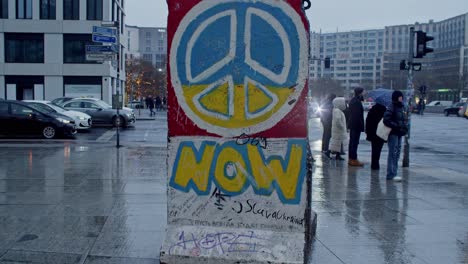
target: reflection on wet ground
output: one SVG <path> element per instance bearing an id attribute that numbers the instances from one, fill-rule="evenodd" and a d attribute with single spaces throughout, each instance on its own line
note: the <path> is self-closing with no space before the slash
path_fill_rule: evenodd
<path id="1" fill-rule="evenodd" d="M 158 263 L 159 248 L 163 240 L 166 218 L 166 148 L 154 146 L 133 146 L 116 149 L 112 145 L 71 143 L 62 142 L 58 144 L 42 144 L 0 145 L 0 263 L 38 263 L 135 264 Z M 422 163 L 400 171 L 405 179 L 402 184 L 385 182 L 385 164 L 380 172 L 373 172 L 367 167 L 359 169 L 350 168 L 344 163 L 321 157 L 318 151 L 320 144 L 317 136 L 312 136 L 312 146 L 316 158 L 313 180 L 313 208 L 318 214 L 317 235 L 312 245 L 313 251 L 311 263 L 438 263 L 468 263 L 468 186 L 435 175 L 447 170 Z M 362 159 L 369 155 L 366 143 L 362 142 L 360 148 Z"/>

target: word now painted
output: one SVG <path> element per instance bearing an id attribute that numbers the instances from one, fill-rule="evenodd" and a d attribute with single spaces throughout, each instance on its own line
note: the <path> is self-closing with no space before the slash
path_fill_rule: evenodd
<path id="1" fill-rule="evenodd" d="M 169 185 L 178 190 L 185 192 L 192 190 L 199 195 L 210 195 L 212 182 L 224 193 L 231 196 L 236 196 L 242 194 L 251 186 L 254 192 L 258 195 L 270 196 L 275 189 L 281 202 L 288 204 L 300 204 L 302 185 L 306 172 L 306 166 L 307 144 L 305 140 L 297 139 L 285 139 L 288 143 L 283 145 L 286 149 L 284 157 L 277 155 L 266 156 L 263 147 L 249 144 L 239 146 L 234 140 L 222 144 L 212 141 L 203 141 L 198 149 L 194 143 L 185 141 L 179 144 Z"/>

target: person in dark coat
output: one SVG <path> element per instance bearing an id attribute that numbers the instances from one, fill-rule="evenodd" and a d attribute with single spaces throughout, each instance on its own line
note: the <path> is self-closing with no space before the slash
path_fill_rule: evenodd
<path id="1" fill-rule="evenodd" d="M 380 168 L 379 163 L 382 149 L 385 142 L 383 139 L 376 135 L 377 128 L 384 115 L 386 111 L 386 107 L 384 105 L 377 101 L 375 105 L 369 110 L 366 120 L 365 128 L 367 137 L 366 139 L 371 142 L 371 151 L 372 155 L 371 168 L 373 170 L 379 170 Z"/>
<path id="2" fill-rule="evenodd" d="M 155 100 L 155 103 L 157 111 L 161 111 L 162 101 L 159 95 L 158 95 Z"/>
<path id="3" fill-rule="evenodd" d="M 150 110 L 150 116 L 153 116 L 155 113 L 153 109 L 154 109 L 154 101 L 152 97 L 150 96 L 149 95 L 146 99 L 146 104 L 147 106 Z"/>
<path id="4" fill-rule="evenodd" d="M 401 145 L 402 137 L 406 135 L 408 131 L 407 121 L 403 103 L 403 93 L 399 91 L 394 91 L 392 95 L 392 105 L 387 110 L 384 115 L 384 120 L 383 122 L 387 127 L 392 128 L 388 138 L 388 149 L 389 149 L 387 165 L 387 180 L 392 180 L 397 182 L 402 181 L 401 177 L 397 176 L 398 164 L 399 159 L 401 150 Z"/>
<path id="5" fill-rule="evenodd" d="M 351 100 L 349 104 L 349 112 L 350 114 L 349 119 L 349 123 L 348 127 L 350 131 L 349 150 L 348 156 L 349 156 L 348 164 L 351 166 L 357 166 L 362 167 L 364 164 L 359 161 L 357 155 L 358 144 L 359 144 L 361 132 L 364 132 L 364 111 L 362 103 L 364 99 L 363 95 L 364 89 L 359 87 L 354 89 L 355 96 Z"/>
<path id="6" fill-rule="evenodd" d="M 332 121 L 333 105 L 333 101 L 336 97 L 336 95 L 334 94 L 329 94 L 324 102 L 321 107 L 320 118 L 323 127 L 322 144 L 322 153 L 326 156 L 330 158 L 330 154 L 329 145 L 331 137 L 332 129 Z"/>

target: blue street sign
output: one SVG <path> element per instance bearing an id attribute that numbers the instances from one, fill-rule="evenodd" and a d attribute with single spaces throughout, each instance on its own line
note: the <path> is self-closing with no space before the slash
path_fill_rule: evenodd
<path id="1" fill-rule="evenodd" d="M 93 42 L 106 43 L 115 43 L 117 42 L 116 37 L 112 37 L 99 35 L 94 35 L 93 33 L 92 40 Z"/>
<path id="2" fill-rule="evenodd" d="M 94 26 L 93 27 L 93 33 L 96 34 L 107 36 L 116 36 L 117 33 L 115 28 L 102 27 Z"/>
<path id="3" fill-rule="evenodd" d="M 101 54 L 108 53 L 108 54 L 117 52 L 117 47 L 114 45 L 110 46 L 98 45 L 86 45 L 86 53 L 91 54 Z"/>

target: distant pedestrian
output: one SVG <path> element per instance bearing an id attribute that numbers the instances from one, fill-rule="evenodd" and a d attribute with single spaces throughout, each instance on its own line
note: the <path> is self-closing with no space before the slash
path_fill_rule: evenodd
<path id="1" fill-rule="evenodd" d="M 386 111 L 386 107 L 382 104 L 377 101 L 376 103 L 369 111 L 366 119 L 365 130 L 367 137 L 366 139 L 371 142 L 371 151 L 372 155 L 371 168 L 373 170 L 380 170 L 380 165 L 379 163 L 382 149 L 385 142 L 383 139 L 376 135 L 377 128 L 379 123 L 382 119 Z"/>
<path id="2" fill-rule="evenodd" d="M 364 111 L 362 103 L 364 100 L 363 93 L 364 95 L 364 89 L 359 87 L 354 89 L 355 96 L 351 100 L 349 104 L 349 108 L 350 114 L 349 123 L 348 127 L 350 130 L 349 156 L 348 164 L 351 166 L 356 166 L 361 167 L 365 165 L 358 160 L 357 151 L 360 139 L 361 132 L 364 132 Z"/>
<path id="3" fill-rule="evenodd" d="M 398 167 L 399 156 L 400 157 L 402 137 L 407 134 L 408 130 L 404 109 L 403 100 L 403 93 L 399 91 L 394 91 L 392 95 L 392 105 L 387 110 L 384 115 L 384 124 L 392 129 L 389 135 L 388 140 L 388 149 L 389 149 L 387 165 L 387 180 L 400 181 L 403 179 L 397 175 Z"/>
<path id="4" fill-rule="evenodd" d="M 146 104 L 150 111 L 150 116 L 153 116 L 155 113 L 153 109 L 154 109 L 154 101 L 152 97 L 153 96 L 148 96 L 146 99 Z"/>
<path id="5" fill-rule="evenodd" d="M 325 102 L 321 105 L 320 118 L 323 127 L 322 144 L 322 153 L 329 158 L 330 158 L 330 154 L 329 145 L 332 131 L 332 127 L 333 105 L 333 101 L 336 97 L 336 95 L 334 94 L 329 94 L 326 99 Z"/>
<path id="6" fill-rule="evenodd" d="M 341 97 L 337 97 L 332 102 L 334 107 L 332 117 L 332 130 L 330 143 L 329 148 L 332 154 L 335 154 L 337 160 L 345 160 L 341 156 L 341 150 L 342 146 L 346 146 L 348 139 L 346 124 L 346 119 L 345 115 L 343 111 L 346 109 L 346 105 L 345 98 Z"/>
<path id="7" fill-rule="evenodd" d="M 423 99 L 420 99 L 419 103 L 418 104 L 418 109 L 419 115 L 424 115 L 425 105 L 425 103 Z"/>
<path id="8" fill-rule="evenodd" d="M 156 108 L 157 111 L 161 111 L 162 101 L 160 96 L 158 96 L 160 95 L 156 96 L 155 102 Z"/>
<path id="9" fill-rule="evenodd" d="M 162 100 L 163 110 L 166 110 L 167 108 L 167 99 L 165 95 Z"/>

